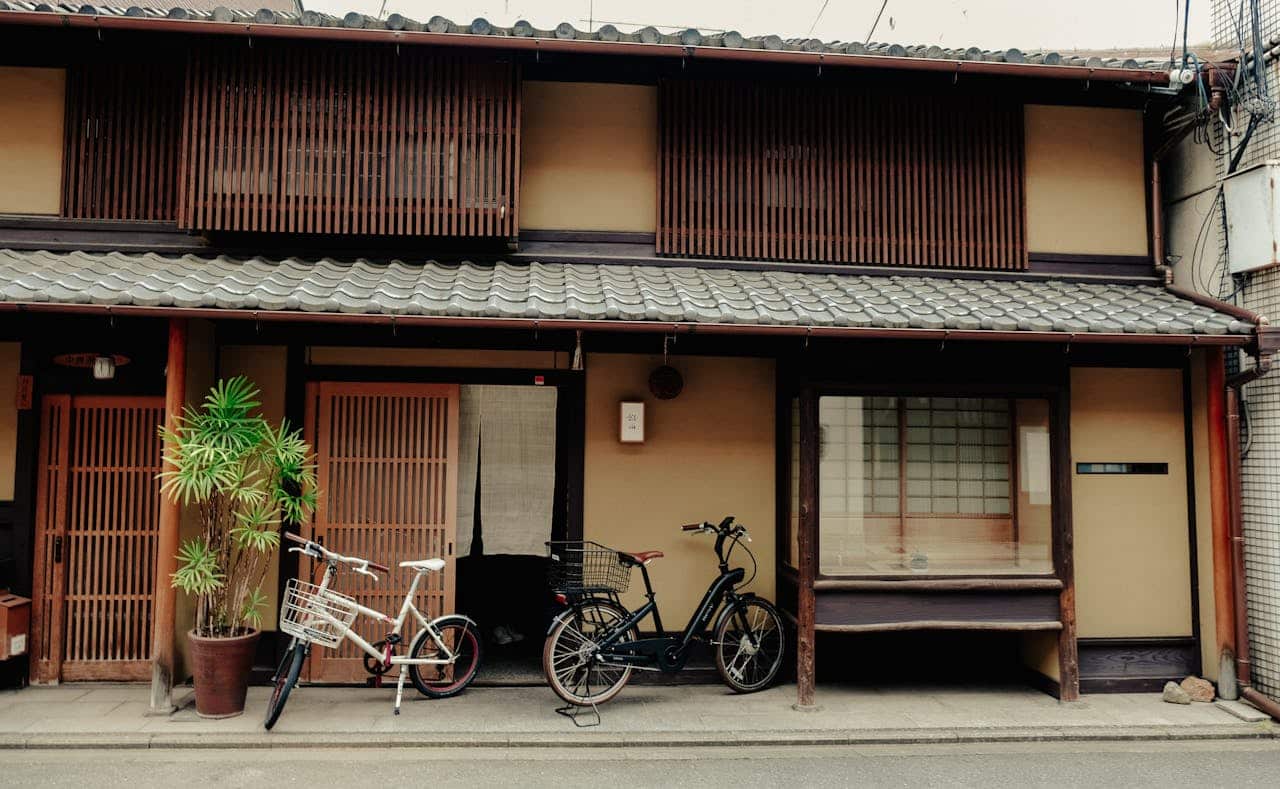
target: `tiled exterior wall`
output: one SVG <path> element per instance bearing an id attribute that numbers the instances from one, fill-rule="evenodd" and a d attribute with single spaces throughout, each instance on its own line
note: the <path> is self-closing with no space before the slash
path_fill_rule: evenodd
<path id="1" fill-rule="evenodd" d="M 1244 439 L 1243 480 L 1243 514 L 1253 676 L 1254 685 L 1273 698 L 1280 696 L 1280 375 L 1272 374 L 1245 387 L 1245 402 L 1249 431 Z M 1221 273 L 1227 262 L 1220 260 L 1220 267 L 1209 282 L 1211 295 L 1229 297 L 1235 287 L 1241 288 L 1232 301 L 1280 321 L 1280 269 L 1260 271 L 1242 285 Z M 1280 122 L 1258 125 L 1240 164 L 1241 169 L 1265 160 L 1280 158 Z M 1213 35 L 1216 48 L 1239 48 L 1235 22 L 1241 6 L 1240 0 L 1215 0 L 1213 7 Z M 1261 17 L 1264 48 L 1271 37 L 1280 34 L 1280 0 L 1261 0 Z M 1280 97 L 1280 60 L 1266 63 L 1266 78 L 1271 97 Z M 1248 6 L 1245 2 L 1241 30 L 1248 37 Z M 1219 176 L 1226 174 L 1227 163 L 1223 157 L 1216 157 Z M 1243 113 L 1237 112 L 1232 125 L 1244 123 Z M 1216 231 L 1221 236 L 1226 232 L 1219 221 Z"/>

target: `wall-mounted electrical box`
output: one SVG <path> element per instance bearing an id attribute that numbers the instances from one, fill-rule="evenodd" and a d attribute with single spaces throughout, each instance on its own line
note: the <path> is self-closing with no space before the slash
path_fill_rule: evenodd
<path id="1" fill-rule="evenodd" d="M 1280 174 L 1280 161 L 1269 160 L 1232 174 L 1223 179 L 1223 191 L 1227 220 L 1228 268 L 1233 275 L 1280 265 L 1280 200 L 1277 196 L 1277 179 Z"/>

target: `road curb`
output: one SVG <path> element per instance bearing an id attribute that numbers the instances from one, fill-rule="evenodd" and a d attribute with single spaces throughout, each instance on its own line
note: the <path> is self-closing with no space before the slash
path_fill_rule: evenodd
<path id="1" fill-rule="evenodd" d="M 968 728 L 718 732 L 714 737 L 692 732 L 571 732 L 560 734 L 541 732 L 501 733 L 490 732 L 456 733 L 444 736 L 429 732 L 275 733 L 103 733 L 69 734 L 39 733 L 0 735 L 0 749 L 118 749 L 151 750 L 214 749 L 417 748 L 538 749 L 561 748 L 686 748 L 740 746 L 806 746 L 960 744 L 1039 742 L 1115 742 L 1280 739 L 1280 730 L 1268 722 L 1235 726 L 1052 727 L 1038 728 Z"/>

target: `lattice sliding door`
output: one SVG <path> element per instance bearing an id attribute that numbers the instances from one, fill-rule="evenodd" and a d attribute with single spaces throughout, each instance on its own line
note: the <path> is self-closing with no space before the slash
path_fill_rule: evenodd
<path id="1" fill-rule="evenodd" d="M 873 93 L 837 85 L 668 80 L 660 83 L 658 253 L 677 256 L 1016 270 L 1026 267 L 1022 106 L 1014 102 L 982 96 Z"/>
<path id="2" fill-rule="evenodd" d="M 143 680 L 149 678 L 159 500 L 160 443 L 156 429 L 163 420 L 163 399 L 142 397 L 75 397 L 56 395 L 44 398 L 41 443 L 39 450 L 34 585 L 33 680 L 44 682 L 63 680 Z"/>
<path id="3" fill-rule="evenodd" d="M 311 535 L 333 551 L 383 562 L 394 570 L 378 581 L 348 572 L 340 572 L 335 588 L 393 617 L 414 574 L 395 566 L 400 561 L 438 557 L 448 561 L 444 573 L 429 575 L 415 604 L 430 617 L 453 609 L 455 582 L 454 540 L 456 527 L 459 389 L 456 385 L 321 383 L 309 387 L 307 432 L 316 452 L 320 496 Z M 338 650 L 316 649 L 311 654 L 310 681 L 342 683 L 364 680 L 363 652 L 345 641 Z M 370 643 L 381 640 L 389 630 L 388 624 L 360 618 L 355 629 Z M 305 578 L 312 569 L 304 559 L 299 570 Z M 405 627 L 406 644 L 417 626 L 411 623 Z"/>

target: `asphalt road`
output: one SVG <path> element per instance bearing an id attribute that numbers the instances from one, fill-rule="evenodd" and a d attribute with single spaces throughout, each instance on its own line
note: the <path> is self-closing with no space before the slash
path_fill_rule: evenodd
<path id="1" fill-rule="evenodd" d="M 391 749 L 93 750 L 0 751 L 0 785 L 74 787 L 144 787 L 397 786 L 576 786 L 625 785 L 629 787 L 710 786 L 752 787 L 855 786 L 915 787 L 926 786 L 1025 787 L 1052 786 L 1097 787 L 1157 787 L 1276 786 L 1280 768 L 1280 741 L 1197 741 L 1169 743 L 1064 743 L 945 746 L 888 746 L 642 749 L 583 748 L 573 749 Z"/>

